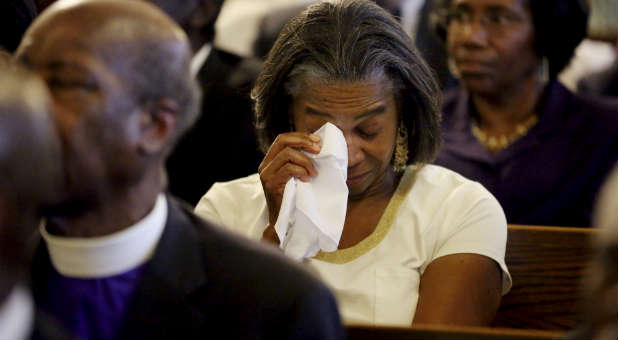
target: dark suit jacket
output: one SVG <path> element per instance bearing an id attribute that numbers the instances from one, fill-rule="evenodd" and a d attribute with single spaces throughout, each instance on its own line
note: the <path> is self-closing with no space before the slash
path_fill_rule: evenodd
<path id="1" fill-rule="evenodd" d="M 169 178 L 169 191 L 194 206 L 215 181 L 227 181 L 255 173 L 264 155 L 258 149 L 254 127 L 253 111 L 249 94 L 254 81 L 260 71 L 261 63 L 253 59 L 243 59 L 235 55 L 213 48 L 197 76 L 203 91 L 202 110 L 201 115 L 193 127 L 179 142 L 167 161 L 167 170 Z"/>
<path id="2" fill-rule="evenodd" d="M 70 335 L 70 333 L 65 328 L 61 326 L 59 322 L 52 317 L 46 313 L 40 310 L 36 310 L 35 314 L 34 323 L 31 333 L 28 339 L 33 340 L 55 340 L 53 339 L 63 340 L 76 339 Z"/>
<path id="3" fill-rule="evenodd" d="M 308 339 L 344 338 L 336 304 L 330 292 L 307 272 L 282 256 L 277 250 L 230 234 L 203 221 L 187 209 L 168 197 L 168 218 L 162 237 L 138 287 L 124 327 L 120 332 L 121 339 L 240 338 L 271 339 L 281 338 Z M 45 274 L 51 265 L 47 252 L 42 242 L 36 255 L 33 273 L 35 301 L 44 298 L 40 293 L 46 291 L 41 285 L 45 284 Z"/>
<path id="4" fill-rule="evenodd" d="M 21 41 L 21 39 L 26 30 L 38 14 L 36 6 L 33 0 L 4 0 L 0 2 L 0 49 L 4 49 L 10 53 L 13 53 L 17 48 Z"/>

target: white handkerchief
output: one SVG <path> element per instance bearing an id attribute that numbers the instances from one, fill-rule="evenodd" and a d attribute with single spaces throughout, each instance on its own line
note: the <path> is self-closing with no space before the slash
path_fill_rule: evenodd
<path id="1" fill-rule="evenodd" d="M 298 260 L 315 256 L 319 250 L 330 252 L 337 250 L 344 224 L 347 206 L 348 188 L 346 183 L 347 175 L 347 146 L 342 132 L 334 124 L 327 123 L 314 133 L 321 137 L 322 148 L 318 155 L 306 153 L 314 162 L 318 175 L 309 182 L 305 182 L 292 178 L 286 183 L 278 218 L 275 224 L 275 229 L 280 241 L 280 246 L 286 254 Z"/>

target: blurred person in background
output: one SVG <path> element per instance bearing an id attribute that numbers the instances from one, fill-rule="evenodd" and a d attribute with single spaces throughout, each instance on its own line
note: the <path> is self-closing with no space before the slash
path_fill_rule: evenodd
<path id="1" fill-rule="evenodd" d="M 582 299 L 580 305 L 580 316 L 581 324 L 573 331 L 567 335 L 567 339 L 618 339 L 618 194 L 618 163 L 606 180 L 599 194 L 595 210 L 594 227 L 601 229 L 594 241 L 592 246 L 596 251 L 594 256 L 582 283 Z"/>
<path id="2" fill-rule="evenodd" d="M 509 223 L 558 226 L 590 227 L 594 201 L 602 182 L 618 159 L 618 115 L 615 107 L 594 99 L 575 95 L 557 80 L 558 73 L 567 65 L 575 48 L 586 34 L 588 12 L 581 0 L 445 0 L 436 9 L 441 21 L 439 32 L 445 39 L 452 68 L 460 79 L 461 87 L 446 94 L 443 110 L 442 134 L 444 143 L 435 163 L 454 170 L 471 179 L 481 183 L 494 194 L 504 209 Z"/>
<path id="3" fill-rule="evenodd" d="M 587 75 L 580 79 L 577 85 L 577 92 L 584 95 L 590 95 L 604 97 L 611 99 L 618 100 L 618 58 L 616 58 L 615 62 L 605 69 L 595 73 Z M 618 55 L 618 31 L 617 33 L 615 45 L 616 54 Z"/>
<path id="4" fill-rule="evenodd" d="M 62 179 L 60 141 L 50 112 L 51 108 L 50 94 L 42 81 L 34 75 L 10 63 L 6 56 L 0 56 L 0 339 L 58 339 L 67 338 L 67 334 L 44 313 L 36 308 L 28 288 L 30 268 L 38 227 L 45 209 L 59 200 Z"/>
<path id="5" fill-rule="evenodd" d="M 588 27 L 588 36 L 613 47 L 613 62 L 602 69 L 582 77 L 577 84 L 577 91 L 583 94 L 595 95 L 614 99 L 614 103 L 618 108 L 618 22 L 617 18 L 618 8 L 618 2 L 611 0 L 589 0 L 591 8 L 591 14 Z"/>
<path id="6" fill-rule="evenodd" d="M 578 94 L 591 95 L 616 99 L 618 99 L 618 61 L 608 68 L 593 74 L 588 75 L 579 80 L 577 87 Z"/>
<path id="7" fill-rule="evenodd" d="M 166 166 L 169 179 L 169 189 L 171 193 L 193 205 L 196 204 L 205 191 L 209 189 L 213 183 L 248 175 L 256 171 L 262 156 L 257 144 L 255 133 L 249 92 L 261 68 L 261 62 L 251 58 L 246 58 L 221 50 L 213 44 L 215 36 L 215 24 L 224 0 L 149 0 L 158 6 L 178 23 L 187 33 L 194 54 L 191 67 L 203 91 L 201 114 L 192 128 L 178 142 L 167 161 Z"/>

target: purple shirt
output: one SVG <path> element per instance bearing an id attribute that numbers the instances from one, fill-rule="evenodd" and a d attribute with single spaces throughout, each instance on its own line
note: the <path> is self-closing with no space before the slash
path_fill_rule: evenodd
<path id="1" fill-rule="evenodd" d="M 146 264 L 124 273 L 105 278 L 84 279 L 65 277 L 52 268 L 46 285 L 47 290 L 46 294 L 40 294 L 47 299 L 40 301 L 41 309 L 56 317 L 72 334 L 80 339 L 114 339 L 123 325 L 131 301 Z"/>
<path id="2" fill-rule="evenodd" d="M 435 162 L 482 184 L 498 199 L 504 209 L 508 223 L 540 225 L 589 227 L 596 194 L 603 181 L 618 160 L 618 108 L 591 98 L 576 96 L 556 81 L 552 81 L 546 87 L 538 109 L 539 121 L 527 134 L 496 154 L 489 153 L 471 133 L 471 117 L 476 113 L 467 93 L 460 89 L 447 94 L 444 104 L 442 130 L 443 146 Z"/>

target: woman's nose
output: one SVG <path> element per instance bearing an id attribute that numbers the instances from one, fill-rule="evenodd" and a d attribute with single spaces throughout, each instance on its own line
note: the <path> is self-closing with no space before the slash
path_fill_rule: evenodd
<path id="1" fill-rule="evenodd" d="M 473 20 L 471 20 L 463 24 L 458 34 L 460 38 L 460 44 L 470 47 L 484 47 L 487 43 L 488 34 L 487 29 L 481 19 L 476 18 Z"/>
<path id="2" fill-rule="evenodd" d="M 353 167 L 359 164 L 364 158 L 364 154 L 362 150 L 359 145 L 358 141 L 352 136 L 346 136 L 346 140 L 348 152 L 348 167 Z"/>

